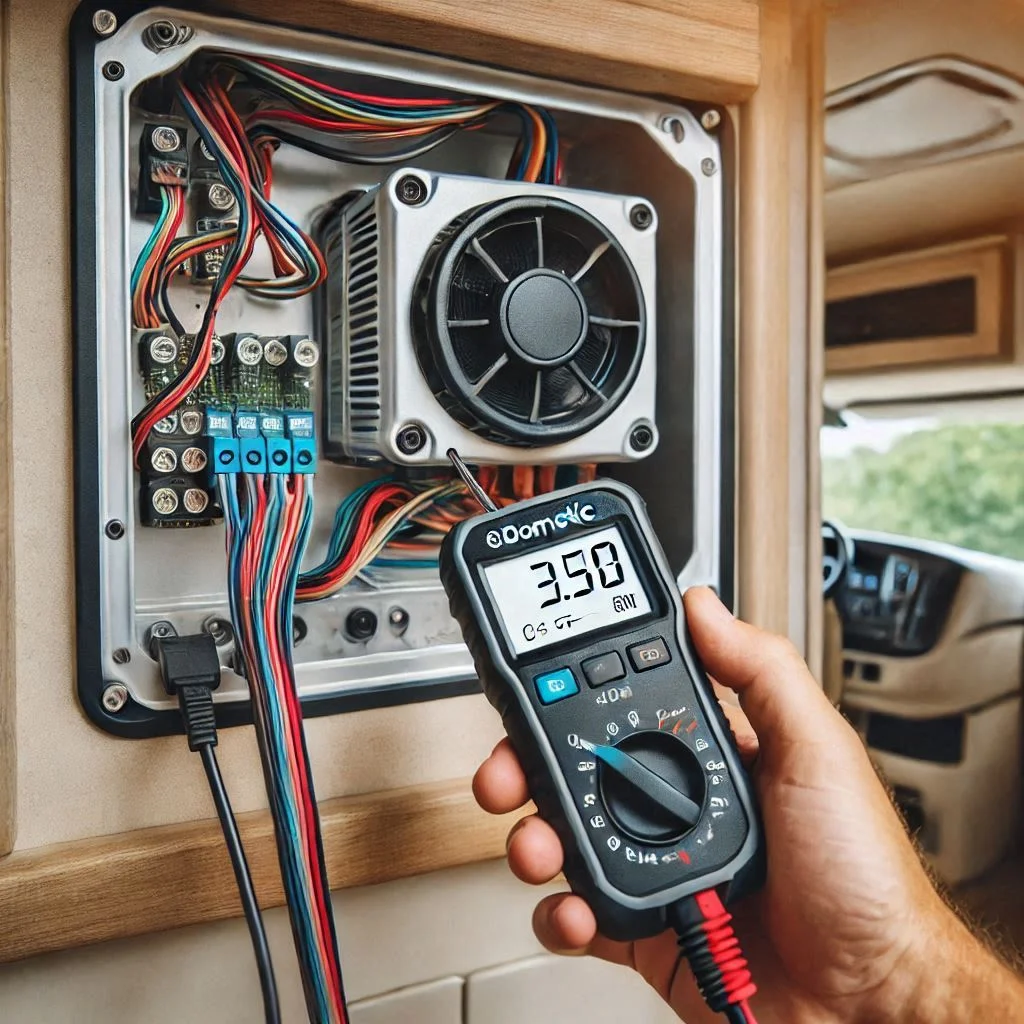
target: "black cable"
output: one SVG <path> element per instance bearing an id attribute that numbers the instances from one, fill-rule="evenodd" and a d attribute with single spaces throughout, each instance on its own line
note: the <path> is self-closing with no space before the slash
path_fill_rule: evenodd
<path id="1" fill-rule="evenodd" d="M 267 1024 L 280 1024 L 281 1018 L 275 977 L 267 937 L 244 850 L 213 746 L 204 744 L 199 750 L 232 864 L 257 964 L 266 1020 Z"/>
<path id="2" fill-rule="evenodd" d="M 737 1005 L 727 1007 L 724 1013 L 725 1018 L 728 1024 L 748 1024 L 748 1018 L 742 1007 Z"/>
<path id="3" fill-rule="evenodd" d="M 264 1005 L 265 1024 L 281 1024 L 279 1000 L 269 947 L 245 852 L 215 754 L 217 730 L 212 691 L 219 686 L 221 669 L 215 642 L 210 634 L 197 635 L 154 638 L 150 652 L 158 661 L 166 692 L 178 698 L 190 751 L 199 751 L 229 853 L 256 959 Z"/>

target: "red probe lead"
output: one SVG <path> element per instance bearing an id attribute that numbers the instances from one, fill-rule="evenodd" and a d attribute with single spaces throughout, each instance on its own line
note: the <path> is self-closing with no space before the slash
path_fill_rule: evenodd
<path id="1" fill-rule="evenodd" d="M 679 944 L 689 963 L 698 986 L 707 1004 L 713 1011 L 726 1014 L 727 1018 L 737 1024 L 757 1024 L 747 1001 L 758 991 L 731 923 L 732 917 L 713 888 L 681 902 L 670 910 L 670 919 L 677 933 Z"/>

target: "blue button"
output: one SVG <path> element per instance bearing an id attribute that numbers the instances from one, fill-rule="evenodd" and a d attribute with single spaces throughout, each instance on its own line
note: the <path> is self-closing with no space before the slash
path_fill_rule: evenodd
<path id="1" fill-rule="evenodd" d="M 556 671 L 544 674 L 535 678 L 535 683 L 540 701 L 546 705 L 556 702 L 579 692 L 579 687 L 570 668 L 563 668 Z"/>

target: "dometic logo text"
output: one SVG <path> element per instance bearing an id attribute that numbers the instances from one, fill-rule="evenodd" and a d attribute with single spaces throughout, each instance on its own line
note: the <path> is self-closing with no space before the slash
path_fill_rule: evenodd
<path id="1" fill-rule="evenodd" d="M 565 510 L 550 517 L 545 517 L 523 525 L 507 525 L 498 530 L 491 530 L 486 535 L 486 544 L 495 549 L 521 541 L 545 537 L 565 528 L 571 524 L 578 525 L 591 522 L 596 518 L 596 512 L 593 506 L 588 504 L 580 506 L 579 501 L 566 506 Z"/>

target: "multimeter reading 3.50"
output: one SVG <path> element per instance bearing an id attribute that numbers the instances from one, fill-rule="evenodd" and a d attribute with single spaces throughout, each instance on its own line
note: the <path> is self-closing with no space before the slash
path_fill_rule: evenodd
<path id="1" fill-rule="evenodd" d="M 755 882 L 761 862 L 760 830 L 752 791 L 721 708 L 685 634 L 681 597 L 638 494 L 616 481 L 597 481 L 486 513 L 455 526 L 441 550 L 441 575 L 490 702 L 496 707 L 525 770 L 539 813 L 555 827 L 565 849 L 565 873 L 572 888 L 590 903 L 605 936 L 627 940 L 650 936 L 674 926 L 710 1005 L 737 1020 L 753 1020 L 747 1001 L 754 989 L 721 905 Z M 728 949 L 721 948 L 721 929 L 729 934 Z"/>

